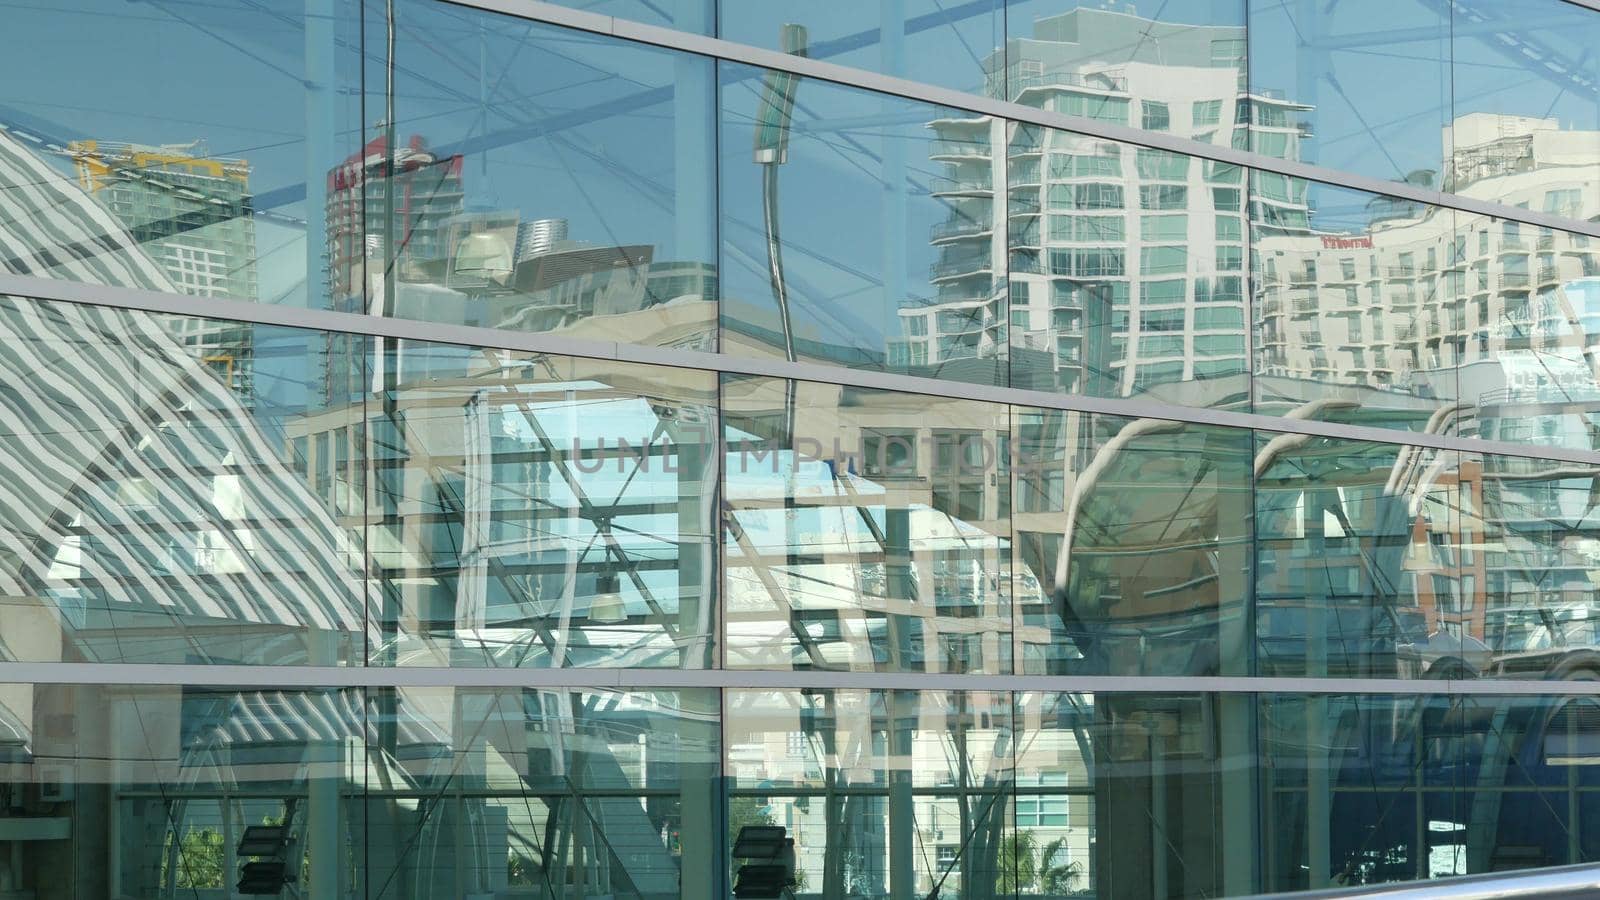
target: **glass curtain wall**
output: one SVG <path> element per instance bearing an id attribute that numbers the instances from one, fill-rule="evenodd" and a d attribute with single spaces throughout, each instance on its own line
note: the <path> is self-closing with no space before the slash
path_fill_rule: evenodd
<path id="1" fill-rule="evenodd" d="M 46 898 L 693 898 L 749 896 L 768 865 L 796 900 L 1209 897 L 1398 881 L 1600 860 L 1600 423 L 1599 92 L 1588 51 L 1600 14 L 1566 1 L 1110 4 L 1057 0 L 850 3 L 576 2 L 506 13 L 434 0 L 84 1 L 8 11 L 0 104 L 0 896 Z M 780 828 L 764 859 L 739 837 Z"/>

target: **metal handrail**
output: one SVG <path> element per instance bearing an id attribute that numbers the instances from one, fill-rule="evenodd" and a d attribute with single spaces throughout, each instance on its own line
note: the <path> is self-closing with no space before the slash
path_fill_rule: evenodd
<path id="1" fill-rule="evenodd" d="M 1315 891 L 1258 895 L 1254 900 L 1344 900 L 1348 898 L 1380 898 L 1384 900 L 1517 900 L 1570 900 L 1600 896 L 1600 864 L 1582 864 L 1568 866 L 1522 870 L 1385 885 Z"/>

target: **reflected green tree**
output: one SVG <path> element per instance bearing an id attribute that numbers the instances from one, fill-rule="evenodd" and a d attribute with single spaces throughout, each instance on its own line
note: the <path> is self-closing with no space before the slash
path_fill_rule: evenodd
<path id="1" fill-rule="evenodd" d="M 1057 838 L 1044 845 L 1039 855 L 1038 873 L 1037 877 L 1041 893 L 1048 896 L 1069 894 L 1073 892 L 1082 872 L 1081 863 L 1071 860 L 1068 854 L 1067 842 L 1065 838 Z"/>
<path id="2" fill-rule="evenodd" d="M 1001 839 L 998 850 L 996 886 L 996 893 L 1011 894 L 1035 888 L 1038 871 L 1036 856 L 1038 846 L 1036 834 L 1029 830 L 1019 830 L 1006 835 Z"/>
<path id="3" fill-rule="evenodd" d="M 1020 830 L 1006 835 L 1001 840 L 997 862 L 996 894 L 1034 893 L 1046 896 L 1064 896 L 1074 893 L 1082 874 L 1081 863 L 1070 860 L 1066 838 L 1056 838 L 1040 847 L 1037 836 L 1032 830 Z"/>
<path id="4" fill-rule="evenodd" d="M 741 829 L 748 826 L 771 826 L 777 824 L 772 814 L 770 805 L 762 798 L 746 796 L 734 796 L 729 798 L 728 817 L 728 829 L 729 847 L 733 843 Z"/>
<path id="5" fill-rule="evenodd" d="M 222 836 L 218 831 L 209 828 L 197 829 L 191 828 L 183 833 L 178 845 L 176 854 L 164 853 L 162 859 L 162 883 L 167 884 L 169 877 L 175 876 L 174 886 L 178 888 L 217 888 L 223 886 L 224 849 Z M 175 864 L 176 872 L 168 872 L 169 861 Z M 173 834 L 169 830 L 167 840 L 169 850 Z"/>

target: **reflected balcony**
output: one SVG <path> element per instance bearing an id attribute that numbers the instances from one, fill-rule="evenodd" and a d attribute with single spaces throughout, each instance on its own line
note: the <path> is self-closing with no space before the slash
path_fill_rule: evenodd
<path id="1" fill-rule="evenodd" d="M 993 152 L 991 145 L 986 141 L 963 141 L 944 139 L 933 142 L 929 151 L 929 158 L 935 160 L 953 160 L 986 159 L 992 158 Z"/>
<path id="2" fill-rule="evenodd" d="M 1038 187 L 1041 183 L 1041 167 L 1036 160 L 1013 166 L 1008 175 L 1008 187 L 1014 189 L 1019 188 Z"/>
<path id="3" fill-rule="evenodd" d="M 1015 97 L 1029 91 L 1065 88 L 1085 89 L 1111 93 L 1127 93 L 1129 80 L 1120 68 L 1096 72 L 1051 72 L 1009 77 L 1004 87 L 1008 96 Z"/>
<path id="4" fill-rule="evenodd" d="M 939 244 L 961 239 L 990 235 L 993 229 L 993 218 L 987 215 L 977 218 L 952 218 L 937 224 L 930 231 L 931 243 Z"/>
<path id="5" fill-rule="evenodd" d="M 972 256 L 940 260 L 930 267 L 930 281 L 941 282 L 966 277 L 992 274 L 994 267 L 992 259 L 987 256 Z"/>
<path id="6" fill-rule="evenodd" d="M 992 183 L 987 171 L 980 176 L 960 179 L 945 177 L 935 177 L 929 181 L 929 194 L 936 197 L 955 196 L 990 197 L 994 195 Z"/>

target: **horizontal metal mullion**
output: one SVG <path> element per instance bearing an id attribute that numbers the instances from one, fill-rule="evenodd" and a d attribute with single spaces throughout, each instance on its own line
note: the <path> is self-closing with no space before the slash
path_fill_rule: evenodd
<path id="1" fill-rule="evenodd" d="M 428 667 L 225 665 L 132 663 L 18 662 L 0 662 L 0 683 L 71 684 L 121 686 L 199 685 L 280 690 L 439 687 L 476 689 L 627 690 L 717 689 L 724 690 L 901 690 L 1009 693 L 1018 692 L 1191 695 L 1213 693 L 1244 694 L 1448 696 L 1461 698 L 1510 696 L 1600 696 L 1600 682 L 1288 677 L 1076 676 L 700 669 L 581 668 L 571 669 Z"/>
<path id="2" fill-rule="evenodd" d="M 1600 224 L 1332 169 L 1082 117 L 1077 117 L 865 70 L 664 27 L 559 6 L 539 0 L 441 0 L 451 4 L 753 66 L 969 112 L 1213 160 L 1347 188 L 1576 233 L 1600 237 Z"/>
<path id="3" fill-rule="evenodd" d="M 1397 429 L 1181 406 L 1136 398 L 1103 398 L 953 381 L 811 363 L 732 356 L 699 351 L 577 339 L 551 335 L 196 296 L 0 273 L 0 293 L 51 301 L 423 342 L 530 352 L 739 375 L 776 378 L 1016 406 L 1173 421 L 1250 430 L 1423 447 L 1435 449 L 1600 465 L 1600 452 L 1403 431 Z"/>

